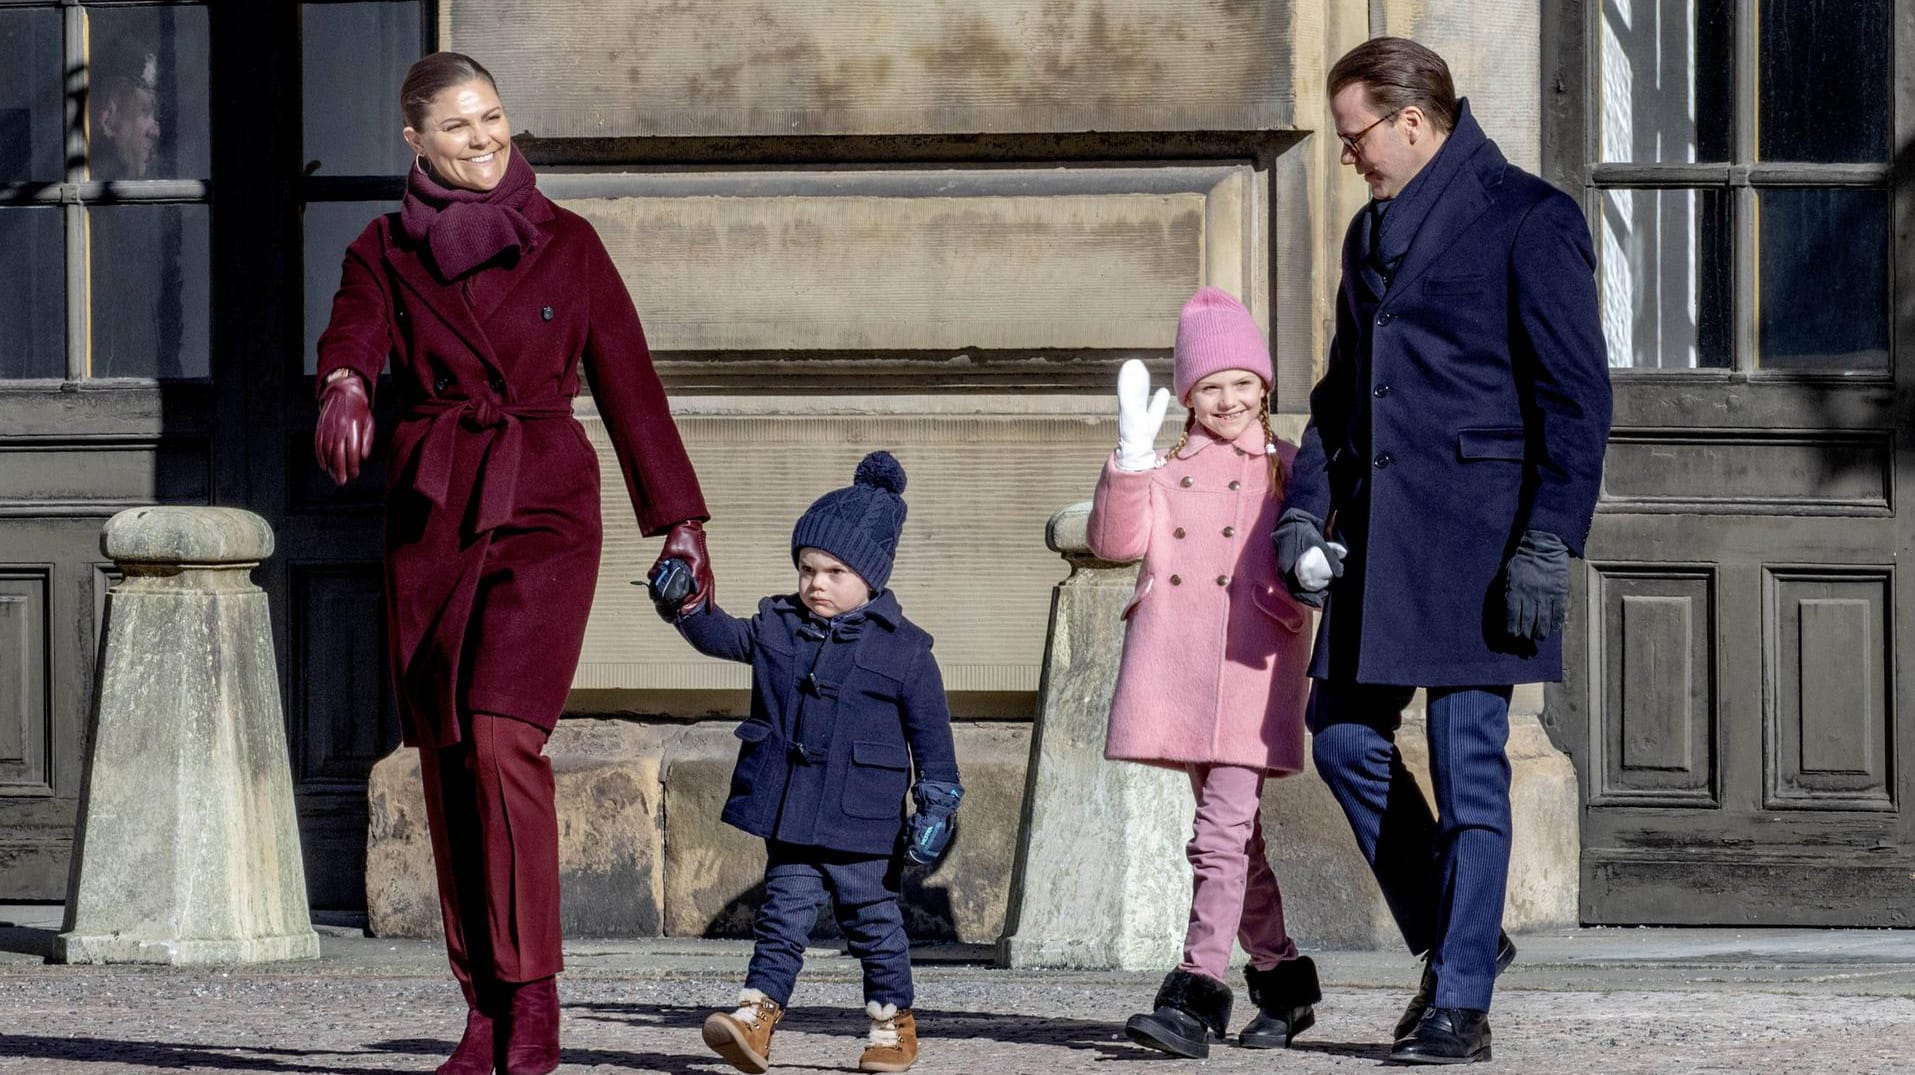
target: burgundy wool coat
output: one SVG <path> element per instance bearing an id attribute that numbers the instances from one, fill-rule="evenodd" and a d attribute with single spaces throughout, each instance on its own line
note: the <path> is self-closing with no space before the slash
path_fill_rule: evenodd
<path id="1" fill-rule="evenodd" d="M 448 285 L 437 277 L 424 244 L 410 243 L 395 212 L 376 218 L 348 248 L 330 322 L 317 347 L 319 384 L 332 369 L 351 367 L 373 386 L 389 358 L 404 413 L 391 440 L 385 539 L 385 590 L 390 656 L 407 744 L 439 748 L 461 741 L 461 713 L 490 712 L 553 728 L 575 672 L 595 588 L 601 544 L 598 459 L 570 408 L 585 365 L 642 533 L 652 537 L 683 520 L 708 517 L 702 495 L 654 369 L 636 310 L 600 238 L 586 221 L 535 192 L 524 211 L 542 234 L 530 253 L 511 264 L 493 264 Z"/>

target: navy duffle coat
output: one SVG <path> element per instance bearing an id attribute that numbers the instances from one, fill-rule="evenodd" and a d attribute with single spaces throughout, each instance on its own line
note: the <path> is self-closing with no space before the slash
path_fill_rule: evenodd
<path id="1" fill-rule="evenodd" d="M 948 709 L 930 635 L 904 618 L 896 598 L 887 590 L 858 610 L 827 622 L 812 615 L 795 594 L 765 598 L 749 621 L 709 606 L 678 621 L 679 631 L 700 653 L 753 665 L 751 716 L 738 725 L 739 754 L 722 820 L 750 834 L 786 843 L 875 856 L 892 854 L 902 830 L 905 797 L 914 763 L 919 779 L 959 783 Z"/>
<path id="2" fill-rule="evenodd" d="M 1611 415 L 1611 395 L 1598 312 L 1591 237 L 1581 208 L 1568 194 L 1510 164 L 1471 116 L 1465 104 L 1445 151 L 1463 154 L 1460 169 L 1427 213 L 1379 303 L 1360 299 L 1360 212 L 1346 235 L 1336 328 L 1325 375 L 1311 393 L 1310 416 L 1287 488 L 1286 506 L 1310 511 L 1352 548 L 1344 576 L 1333 583 L 1317 636 L 1310 675 L 1320 679 L 1412 686 L 1485 686 L 1561 679 L 1561 631 L 1537 645 L 1505 633 L 1503 566 L 1526 528 L 1552 532 L 1581 557 L 1595 507 Z M 1362 409 L 1368 409 L 1369 444 L 1361 445 Z"/>

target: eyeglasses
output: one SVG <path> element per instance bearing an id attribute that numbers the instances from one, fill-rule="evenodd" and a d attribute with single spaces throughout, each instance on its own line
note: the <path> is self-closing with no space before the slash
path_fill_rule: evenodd
<path id="1" fill-rule="evenodd" d="M 1397 116 L 1401 110 L 1397 109 L 1384 115 L 1354 134 L 1350 135 L 1339 134 L 1338 137 L 1345 151 L 1355 157 L 1362 156 L 1361 143 L 1367 134 L 1377 126 L 1391 120 Z"/>

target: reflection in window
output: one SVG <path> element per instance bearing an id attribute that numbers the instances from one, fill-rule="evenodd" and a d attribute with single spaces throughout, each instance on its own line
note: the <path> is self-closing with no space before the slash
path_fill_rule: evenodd
<path id="1" fill-rule="evenodd" d="M 65 177 L 62 125 L 64 107 L 62 93 L 63 49 L 62 19 L 57 8 L 0 11 L 0 182 L 61 182 Z"/>
<path id="2" fill-rule="evenodd" d="M 333 298 L 338 289 L 346 248 L 375 217 L 397 207 L 385 202 L 314 202 L 304 206 L 304 369 L 307 374 L 315 373 L 317 366 L 316 344 L 330 318 Z"/>
<path id="3" fill-rule="evenodd" d="M 204 205 L 124 205 L 95 207 L 88 213 L 88 254 L 91 267 L 90 353 L 89 374 L 94 377 L 201 378 L 208 376 L 209 265 L 207 209 Z"/>
<path id="4" fill-rule="evenodd" d="M 94 180 L 204 178 L 209 174 L 207 12 L 203 7 L 88 8 L 88 165 Z"/>
<path id="5" fill-rule="evenodd" d="M 1733 72 L 1734 0 L 1608 0 L 1600 4 L 1600 160 L 1606 162 L 1688 162 L 1728 160 L 1734 112 L 1730 89 Z"/>
<path id="6" fill-rule="evenodd" d="M 399 89 L 409 65 L 421 55 L 420 14 L 417 3 L 310 3 L 302 6 L 303 145 L 309 172 L 328 175 L 402 175 L 413 159 L 400 134 Z"/>
<path id="7" fill-rule="evenodd" d="M 1759 30 L 1759 158 L 1770 161 L 1815 162 L 1886 162 L 1890 147 L 1890 106 L 1894 98 L 1889 79 L 1889 52 L 1894 39 L 1889 0 L 1762 0 Z"/>
<path id="8" fill-rule="evenodd" d="M 62 211 L 54 207 L 0 208 L 0 261 L 9 266 L 11 283 L 0 291 L 0 379 L 65 377 L 64 232 Z"/>
<path id="9" fill-rule="evenodd" d="M 1732 250 L 1723 192 L 1712 190 L 1611 190 L 1603 191 L 1599 262 L 1601 319 L 1611 367 L 1698 368 L 1730 366 L 1732 355 L 1728 330 Z"/>
<path id="10" fill-rule="evenodd" d="M 1880 370 L 1888 367 L 1888 196 L 1885 190 L 1849 188 L 1763 189 L 1759 204 L 1759 350 L 1761 367 L 1803 370 Z"/>

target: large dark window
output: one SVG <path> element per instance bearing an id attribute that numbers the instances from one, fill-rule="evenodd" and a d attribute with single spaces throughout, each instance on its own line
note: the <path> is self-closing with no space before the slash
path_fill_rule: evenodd
<path id="1" fill-rule="evenodd" d="M 1602 319 L 1612 367 L 1664 370 L 1733 369 L 1878 374 L 1888 368 L 1892 4 L 1887 0 L 1600 0 L 1587 6 L 1589 108 L 1581 179 L 1595 188 Z"/>
<path id="2" fill-rule="evenodd" d="M 208 10 L 199 3 L 26 3 L 0 5 L 0 257 L 15 270 L 15 284 L 0 295 L 0 379 L 205 379 L 210 369 Z"/>

